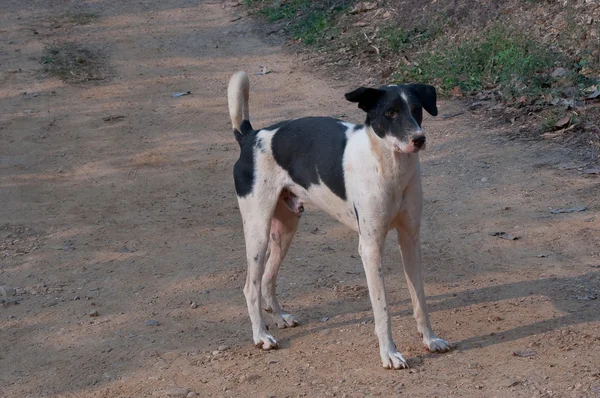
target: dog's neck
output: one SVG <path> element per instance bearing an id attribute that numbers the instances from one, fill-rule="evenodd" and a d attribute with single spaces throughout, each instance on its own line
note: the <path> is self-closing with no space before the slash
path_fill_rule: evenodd
<path id="1" fill-rule="evenodd" d="M 382 174 L 387 178 L 391 180 L 396 179 L 393 177 L 402 175 L 406 176 L 406 172 L 411 169 L 415 169 L 414 164 L 416 161 L 418 164 L 419 156 L 417 153 L 406 153 L 394 151 L 376 134 L 371 126 L 367 124 L 365 126 L 366 133 L 369 139 L 370 147 L 372 154 L 377 159 Z"/>

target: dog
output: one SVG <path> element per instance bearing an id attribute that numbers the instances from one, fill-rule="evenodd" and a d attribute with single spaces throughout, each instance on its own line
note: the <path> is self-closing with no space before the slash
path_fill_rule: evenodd
<path id="1" fill-rule="evenodd" d="M 265 350 L 278 348 L 278 342 L 268 333 L 261 311 L 261 297 L 266 311 L 272 313 L 279 328 L 293 327 L 299 324 L 294 316 L 284 312 L 276 296 L 276 280 L 279 269 L 298 226 L 304 203 L 311 202 L 359 234 L 359 253 L 364 265 L 383 367 L 396 369 L 407 368 L 409 364 L 393 343 L 390 317 L 382 269 L 382 256 L 385 238 L 390 230 L 396 230 L 418 331 L 426 348 L 432 352 L 446 352 L 452 348 L 448 342 L 436 336 L 431 327 L 427 310 L 421 269 L 420 230 L 422 199 L 419 152 L 425 149 L 426 139 L 422 127 L 423 109 L 433 116 L 437 116 L 436 89 L 432 86 L 423 84 L 389 85 L 376 88 L 361 87 L 346 94 L 345 98 L 366 112 L 365 124 L 359 125 L 328 117 L 307 117 L 279 122 L 271 126 L 256 130 L 251 126 L 249 114 L 249 79 L 245 72 L 237 72 L 231 77 L 228 87 L 228 104 L 234 135 L 240 147 L 240 155 L 234 167 L 234 179 L 246 244 L 247 278 L 243 289 L 252 326 L 254 344 Z"/>

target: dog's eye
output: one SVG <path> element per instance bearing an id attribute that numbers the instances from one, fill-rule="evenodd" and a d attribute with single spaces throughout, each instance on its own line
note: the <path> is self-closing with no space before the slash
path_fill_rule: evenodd
<path id="1" fill-rule="evenodd" d="M 391 119 L 396 117 L 396 111 L 392 110 L 388 110 L 385 114 L 386 117 Z"/>

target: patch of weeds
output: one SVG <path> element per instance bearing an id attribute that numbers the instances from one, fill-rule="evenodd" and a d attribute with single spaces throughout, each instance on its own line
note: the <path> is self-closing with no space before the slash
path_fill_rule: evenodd
<path id="1" fill-rule="evenodd" d="M 556 130 L 556 123 L 560 120 L 561 116 L 556 113 L 552 113 L 546 118 L 545 118 L 540 127 L 541 133 L 549 132 L 552 131 Z"/>
<path id="2" fill-rule="evenodd" d="M 91 23 L 95 21 L 99 18 L 99 15 L 95 13 L 90 12 L 88 13 L 71 13 L 67 14 L 67 17 L 68 21 L 74 24 L 81 25 L 86 25 Z"/>
<path id="3" fill-rule="evenodd" d="M 299 39 L 306 44 L 311 45 L 317 43 L 326 33 L 330 35 L 336 34 L 336 30 L 332 26 L 332 18 L 324 12 L 313 12 L 306 15 L 304 23 L 296 25 L 292 30 L 293 36 L 295 39 Z"/>
<path id="4" fill-rule="evenodd" d="M 411 42 L 412 36 L 406 29 L 392 25 L 383 28 L 381 34 L 387 44 L 393 52 L 397 52 L 402 50 L 408 47 Z"/>
<path id="5" fill-rule="evenodd" d="M 106 58 L 99 49 L 88 48 L 75 43 L 50 44 L 44 50 L 40 61 L 45 71 L 49 74 L 71 83 L 77 83 L 94 80 L 105 80 L 110 74 L 110 69 L 106 63 Z"/>
<path id="6" fill-rule="evenodd" d="M 457 86 L 466 91 L 477 91 L 489 86 L 500 86 L 506 98 L 513 98 L 518 95 L 537 94 L 548 90 L 552 83 L 546 71 L 557 61 L 557 56 L 546 47 L 515 31 L 501 26 L 496 26 L 477 37 L 467 39 L 456 45 L 440 39 L 434 46 L 433 50 L 423 53 L 418 57 L 416 65 L 405 66 L 400 72 L 408 78 L 437 85 L 446 92 Z"/>
<path id="7" fill-rule="evenodd" d="M 267 17 L 270 22 L 277 21 L 283 19 L 289 19 L 294 18 L 297 12 L 301 10 L 309 7 L 311 2 L 307 0 L 294 0 L 284 3 L 273 1 L 269 4 L 265 6 L 260 9 L 259 14 Z"/>
<path id="8" fill-rule="evenodd" d="M 405 29 L 396 25 L 389 25 L 383 28 L 381 32 L 381 36 L 391 51 L 395 53 L 412 48 L 422 43 L 435 39 L 442 32 L 442 26 L 437 24 L 432 23 L 431 26 L 419 29 L 420 28 L 415 27 L 410 30 Z"/>
<path id="9" fill-rule="evenodd" d="M 284 2 L 275 0 L 246 0 L 245 4 L 251 8 L 258 9 L 258 14 L 267 18 L 270 22 L 281 21 L 287 21 L 289 30 L 293 39 L 299 39 L 304 43 L 309 45 L 318 44 L 326 37 L 337 35 L 337 31 L 334 27 L 336 17 L 347 9 L 351 1 L 347 0 L 336 1 L 332 0 L 321 1 L 309 0 L 289 0 Z"/>

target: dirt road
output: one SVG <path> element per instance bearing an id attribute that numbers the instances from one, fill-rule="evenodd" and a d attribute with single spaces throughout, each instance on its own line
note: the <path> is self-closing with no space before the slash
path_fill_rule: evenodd
<path id="1" fill-rule="evenodd" d="M 600 397 L 600 179 L 569 167 L 581 162 L 569 148 L 553 147 L 544 142 L 510 141 L 510 127 L 490 129 L 482 118 L 470 114 L 425 120 L 429 148 L 422 156 L 425 198 L 423 241 L 426 287 L 435 331 L 458 346 L 448 355 L 426 354 L 417 336 L 396 244 L 390 235 L 385 261 L 396 342 L 413 369 L 389 372 L 381 368 L 365 281 L 354 234 L 310 206 L 284 265 L 278 289 L 285 307 L 303 323 L 298 328 L 274 331 L 282 349 L 267 353 L 254 349 L 242 291 L 245 275 L 243 235 L 230 172 L 239 152 L 230 130 L 225 98 L 227 78 L 235 71 L 259 72 L 264 65 L 274 72 L 263 76 L 251 74 L 251 113 L 256 127 L 281 119 L 309 115 L 342 115 L 353 122 L 362 122 L 361 112 L 343 99 L 343 93 L 361 83 L 315 75 L 298 56 L 260 39 L 254 27 L 241 8 L 215 1 L 88 1 L 81 3 L 8 0 L 0 6 L 0 283 L 16 289 L 16 296 L 7 288 L 0 307 L 0 397 L 9 397 L 205 397 L 388 396 L 541 397 Z M 110 79 L 70 85 L 41 72 L 40 59 L 45 45 L 70 41 L 107 53 Z M 98 17 L 82 26 L 64 15 L 90 12 Z M 442 102 L 440 114 L 455 114 L 461 105 Z M 551 209 L 585 207 L 581 212 L 553 214 Z M 507 232 L 520 239 L 508 240 L 490 235 L 495 232 Z M 175 99 L 170 94 L 187 91 L 192 93 Z"/>

